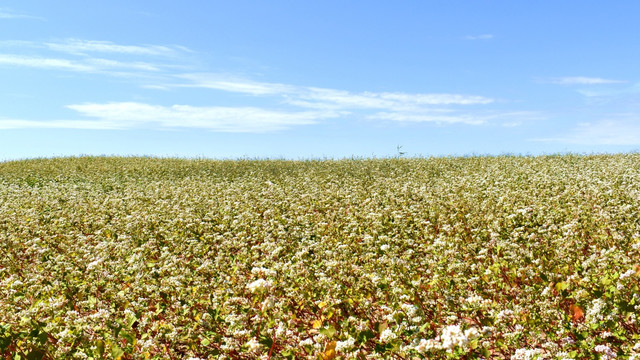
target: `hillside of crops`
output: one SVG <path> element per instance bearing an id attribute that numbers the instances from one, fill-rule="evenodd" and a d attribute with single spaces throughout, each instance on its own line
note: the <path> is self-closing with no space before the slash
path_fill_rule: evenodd
<path id="1" fill-rule="evenodd" d="M 640 359 L 640 180 L 640 154 L 577 155 L 310 160 L 230 160 L 87 157 L 8 161 L 0 163 L 0 357 L 7 359 L 558 359 Z"/>

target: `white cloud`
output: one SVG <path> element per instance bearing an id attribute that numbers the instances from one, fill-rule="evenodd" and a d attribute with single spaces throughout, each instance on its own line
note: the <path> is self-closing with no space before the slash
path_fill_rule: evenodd
<path id="1" fill-rule="evenodd" d="M 178 55 L 191 51 L 186 48 L 179 46 L 168 46 L 150 45 L 140 46 L 122 45 L 104 41 L 89 41 L 72 39 L 61 42 L 53 42 L 45 43 L 29 41 L 20 41 L 8 40 L 0 41 L 0 47 L 11 49 L 13 53 L 8 52 L 0 53 L 0 65 L 18 66 L 43 69 L 90 73 L 121 77 L 138 78 L 147 78 L 151 76 L 158 79 L 188 67 L 175 61 L 180 59 Z M 159 58 L 154 58 L 153 62 L 145 61 L 150 58 L 144 55 L 164 56 Z M 37 56 L 31 55 L 36 51 L 40 54 Z M 24 49 L 30 50 L 26 53 Z"/>
<path id="2" fill-rule="evenodd" d="M 111 129 L 120 129 L 123 128 L 114 122 L 104 121 L 80 120 L 53 120 L 47 121 L 16 119 L 6 119 L 0 118 L 0 129 L 6 130 L 11 129 L 78 129 L 106 130 Z"/>
<path id="3" fill-rule="evenodd" d="M 522 125 L 522 122 L 520 121 L 510 121 L 502 123 L 502 126 L 508 128 L 518 127 L 518 126 Z"/>
<path id="4" fill-rule="evenodd" d="M 607 79 L 590 77 L 585 77 L 579 76 L 577 77 L 569 77 L 553 78 L 548 81 L 554 84 L 565 85 L 588 85 L 609 84 L 626 83 L 627 81 Z"/>
<path id="5" fill-rule="evenodd" d="M 494 35 L 490 34 L 483 34 L 479 35 L 470 35 L 465 37 L 466 40 L 489 40 L 494 38 Z"/>
<path id="6" fill-rule="evenodd" d="M 57 69 L 71 71 L 81 71 L 79 72 L 95 71 L 95 67 L 88 65 L 65 59 L 64 59 L 33 57 L 7 54 L 0 54 L 0 64 L 9 65 L 28 67 L 47 69 Z"/>
<path id="7" fill-rule="evenodd" d="M 171 55 L 175 54 L 177 50 L 184 51 L 191 51 L 184 47 L 172 47 L 157 45 L 124 45 L 118 44 L 108 41 L 95 41 L 76 39 L 68 39 L 60 42 L 53 42 L 45 43 L 45 46 L 51 50 L 75 54 L 80 54 L 96 52 L 103 53 L 113 53 L 135 55 L 151 55 L 156 56 L 167 55 Z"/>
<path id="8" fill-rule="evenodd" d="M 68 71 L 82 72 L 106 73 L 120 76 L 125 75 L 130 76 L 132 71 L 157 72 L 161 71 L 161 66 L 144 62 L 127 62 L 98 58 L 84 58 L 80 60 L 73 60 L 57 58 L 34 57 L 9 54 L 0 54 L 0 65 L 6 65 L 46 69 L 52 69 Z M 121 71 L 113 71 L 118 69 Z"/>
<path id="9" fill-rule="evenodd" d="M 495 100 L 490 98 L 479 96 L 474 96 L 455 94 L 418 94 L 396 93 L 381 93 L 377 94 L 373 93 L 365 93 L 380 97 L 381 98 L 395 101 L 403 103 L 413 103 L 423 105 L 462 105 L 485 104 L 493 103 Z"/>
<path id="10" fill-rule="evenodd" d="M 67 107 L 92 120 L 73 121 L 57 120 L 42 122 L 23 120 L 3 120 L 1 127 L 55 127 L 116 129 L 141 126 L 150 127 L 175 128 L 184 127 L 209 129 L 214 131 L 257 132 L 278 130 L 300 125 L 312 124 L 324 119 L 342 117 L 347 114 L 363 119 L 415 122 L 481 124 L 500 116 L 484 114 L 474 109 L 494 103 L 496 99 L 475 95 L 440 93 L 373 92 L 355 92 L 346 90 L 255 81 L 229 75 L 210 73 L 180 73 L 178 66 L 164 60 L 158 64 L 139 60 L 149 56 L 162 56 L 179 54 L 190 50 L 177 46 L 141 45 L 122 45 L 111 42 L 68 39 L 63 41 L 42 43 L 17 41 L 2 41 L 0 45 L 14 49 L 27 47 L 38 50 L 43 54 L 39 57 L 27 55 L 0 54 L 0 65 L 5 65 L 136 78 L 140 87 L 148 89 L 166 90 L 184 88 L 200 88 L 242 94 L 251 97 L 261 97 L 272 103 L 267 109 L 250 106 L 256 102 L 248 99 L 245 106 L 233 107 L 216 106 L 200 107 L 185 105 L 163 106 L 129 102 L 71 105 Z"/>
<path id="11" fill-rule="evenodd" d="M 231 92 L 235 92 L 253 95 L 266 95 L 281 96 L 284 102 L 301 107 L 331 109 L 393 109 L 398 110 L 428 105 L 465 105 L 488 104 L 496 100 L 486 97 L 455 94 L 437 94 L 378 92 L 367 92 L 355 93 L 344 90 L 289 85 L 277 83 L 256 82 L 217 74 L 184 74 L 177 78 L 189 80 L 189 84 L 171 85 L 163 85 L 177 87 L 199 87 Z"/>
<path id="12" fill-rule="evenodd" d="M 589 145 L 640 145 L 640 118 L 629 117 L 625 119 L 609 119 L 584 123 L 580 124 L 565 136 L 551 138 L 533 139 L 534 141 L 555 142 L 576 144 Z"/>
<path id="13" fill-rule="evenodd" d="M 107 59 L 97 58 L 87 58 L 85 62 L 92 65 L 97 69 L 102 70 L 117 68 L 124 69 L 139 70 L 143 71 L 156 72 L 161 71 L 160 66 L 154 64 L 143 62 L 135 61 L 137 62 L 126 62 Z"/>
<path id="14" fill-rule="evenodd" d="M 291 94 L 292 97 L 312 102 L 318 104 L 323 104 L 330 107 L 345 108 L 363 108 L 374 109 L 389 108 L 393 106 L 394 101 L 390 100 L 386 100 L 372 93 L 353 93 L 343 90 L 319 88 L 309 87 L 311 88 L 301 88 L 295 93 Z"/>
<path id="15" fill-rule="evenodd" d="M 283 104 L 300 108 L 326 112 L 358 114 L 363 118 L 373 120 L 386 120 L 403 122 L 462 123 L 475 125 L 484 123 L 493 118 L 498 118 L 499 114 L 489 115 L 485 114 L 481 116 L 470 111 L 464 112 L 459 111 L 459 106 L 484 105 L 494 103 L 496 99 L 474 95 L 438 93 L 371 92 L 352 92 L 344 90 L 252 81 L 232 76 L 206 73 L 198 74 L 183 74 L 175 77 L 181 80 L 188 80 L 188 83 L 172 84 L 159 84 L 154 87 L 160 89 L 187 87 L 204 88 L 229 92 L 241 93 L 252 96 L 274 97 Z"/>
<path id="16" fill-rule="evenodd" d="M 181 79 L 185 79 L 191 82 L 187 84 L 176 85 L 179 87 L 190 87 L 205 88 L 231 92 L 235 92 L 253 95 L 273 95 L 290 93 L 295 91 L 295 87 L 283 84 L 258 82 L 240 79 L 230 76 L 205 73 L 198 74 L 184 74 L 176 76 Z"/>
<path id="17" fill-rule="evenodd" d="M 509 127 L 513 127 L 521 125 L 525 121 L 538 120 L 544 118 L 540 113 L 524 111 L 517 112 L 463 111 L 452 109 L 424 109 L 416 112 L 407 111 L 399 112 L 381 112 L 370 115 L 368 118 L 374 120 L 387 120 L 401 122 L 431 122 L 439 124 L 450 124 L 459 123 L 473 125 L 485 124 L 492 120 L 508 120 L 505 122 L 503 121 L 502 126 Z"/>
<path id="18" fill-rule="evenodd" d="M 0 19 L 33 19 L 42 20 L 42 18 L 34 16 L 28 15 L 23 14 L 15 12 L 10 9 L 6 8 L 0 8 Z"/>
<path id="19" fill-rule="evenodd" d="M 466 105 L 487 104 L 494 102 L 494 100 L 486 97 L 451 94 L 410 94 L 406 93 L 370 92 L 354 93 L 342 90 L 315 88 L 303 88 L 295 94 L 291 94 L 286 98 L 287 102 L 298 106 L 314 108 L 387 110 L 395 112 L 418 112 L 426 110 L 432 111 L 434 106 Z"/>
<path id="20" fill-rule="evenodd" d="M 87 117 L 96 118 L 100 121 L 112 122 L 124 128 L 143 126 L 159 126 L 163 128 L 199 128 L 222 132 L 265 132 L 285 129 L 293 126 L 314 124 L 317 120 L 338 117 L 340 113 L 334 112 L 310 111 L 294 112 L 271 110 L 252 107 L 199 107 L 184 105 L 162 106 L 131 102 L 121 102 L 120 103 L 68 105 L 67 107 Z"/>
<path id="21" fill-rule="evenodd" d="M 431 122 L 439 124 L 444 124 L 462 123 L 474 125 L 478 125 L 486 122 L 481 118 L 467 114 L 449 115 L 443 115 L 424 113 L 419 113 L 381 112 L 369 116 L 368 118 L 374 120 L 387 120 L 399 122 Z"/>
<path id="22" fill-rule="evenodd" d="M 334 118 L 342 115 L 336 112 L 318 111 L 291 112 L 248 107 L 199 107 L 184 105 L 162 106 L 132 102 L 119 102 L 102 104 L 93 103 L 69 105 L 68 108 L 77 112 L 84 117 L 93 118 L 93 120 L 58 120 L 42 121 L 15 119 L 0 119 L 0 129 L 58 128 L 81 129 L 94 129 L 98 130 L 113 129 L 150 128 L 154 129 L 171 128 L 194 128 L 222 132 L 267 132 L 281 130 L 296 126 L 313 124 L 322 119 Z"/>

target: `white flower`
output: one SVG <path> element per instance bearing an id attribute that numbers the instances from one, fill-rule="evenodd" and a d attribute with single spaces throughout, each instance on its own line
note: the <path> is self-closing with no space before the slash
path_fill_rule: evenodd
<path id="1" fill-rule="evenodd" d="M 262 345 L 255 339 L 250 339 L 246 344 L 250 352 L 256 352 L 261 349 Z"/>
<path id="2" fill-rule="evenodd" d="M 261 291 L 267 289 L 269 289 L 272 285 L 271 281 L 269 281 L 265 280 L 261 278 L 257 280 L 254 280 L 256 281 L 250 283 L 246 286 L 252 293 Z"/>
<path id="3" fill-rule="evenodd" d="M 609 346 L 600 344 L 602 345 L 597 345 L 594 349 L 597 353 L 602 353 L 601 359 L 607 360 L 616 358 L 618 356 L 617 355 Z"/>
<path id="4" fill-rule="evenodd" d="M 270 297 L 264 300 L 261 305 L 262 305 L 262 309 L 263 311 L 268 310 L 274 307 L 275 303 L 275 301 Z"/>
<path id="5" fill-rule="evenodd" d="M 422 353 L 429 351 L 433 349 L 440 349 L 441 346 L 439 342 L 435 339 L 421 339 L 418 345 L 415 346 L 414 349 L 419 352 Z"/>
<path id="6" fill-rule="evenodd" d="M 563 346 L 566 345 L 570 345 L 575 343 L 574 339 L 570 337 L 564 337 L 566 338 L 562 338 L 561 341 L 560 341 Z"/>
<path id="7" fill-rule="evenodd" d="M 475 327 L 470 328 L 463 332 L 459 325 L 449 325 L 444 328 L 440 337 L 441 341 L 441 348 L 451 350 L 457 347 L 466 347 L 470 341 L 474 339 L 479 337 L 480 335 Z"/>
<path id="8" fill-rule="evenodd" d="M 513 311 L 509 309 L 504 309 L 506 310 L 501 310 L 497 315 L 497 320 L 499 321 L 503 321 L 506 319 L 510 318 L 514 313 Z"/>
<path id="9" fill-rule="evenodd" d="M 255 275 L 259 275 L 263 274 L 267 276 L 274 276 L 278 273 L 276 271 L 262 267 L 254 267 L 251 269 L 251 273 Z"/>
<path id="10" fill-rule="evenodd" d="M 77 350 L 73 355 L 74 358 L 77 359 L 87 359 L 88 357 L 83 351 Z"/>
<path id="11" fill-rule="evenodd" d="M 348 339 L 344 341 L 340 341 L 336 342 L 336 346 L 335 350 L 336 352 L 345 351 L 351 350 L 354 347 L 355 343 L 355 339 L 351 338 L 348 338 Z"/>
<path id="12" fill-rule="evenodd" d="M 387 327 L 380 335 L 380 340 L 385 343 L 387 343 L 393 340 L 397 337 L 397 335 L 393 333 L 393 331 L 388 328 Z"/>
<path id="13" fill-rule="evenodd" d="M 314 344 L 314 342 L 312 338 L 308 338 L 303 340 L 302 339 L 299 343 L 300 348 L 301 347 L 310 346 Z"/>
<path id="14" fill-rule="evenodd" d="M 585 321 L 588 323 L 592 323 L 603 319 L 602 312 L 606 305 L 605 301 L 601 299 L 594 299 L 592 302 L 591 307 L 588 308 L 585 317 Z"/>
<path id="15" fill-rule="evenodd" d="M 61 341 L 66 342 L 71 340 L 73 338 L 73 334 L 68 330 L 70 329 L 64 329 L 64 330 L 57 334 L 56 336 L 60 342 Z"/>
<path id="16" fill-rule="evenodd" d="M 511 360 L 531 360 L 538 359 L 540 354 L 542 354 L 542 350 L 540 349 L 532 349 L 520 348 L 522 349 L 517 349 L 515 353 L 511 356 Z"/>
<path id="17" fill-rule="evenodd" d="M 635 275 L 635 271 L 634 269 L 630 269 L 624 273 L 620 275 L 619 279 L 622 280 L 624 279 L 632 276 Z"/>
<path id="18" fill-rule="evenodd" d="M 472 340 L 480 337 L 480 334 L 477 329 L 478 328 L 472 327 L 464 331 L 464 333 L 465 337 L 469 340 Z"/>
<path id="19" fill-rule="evenodd" d="M 102 261 L 103 260 L 99 258 L 88 264 L 86 269 L 89 270 L 93 269 L 95 267 L 101 263 Z"/>
<path id="20" fill-rule="evenodd" d="M 408 317 L 412 317 L 416 314 L 417 310 L 418 310 L 416 306 L 411 304 L 403 304 L 399 307 L 406 313 Z"/>
<path id="21" fill-rule="evenodd" d="M 476 294 L 475 294 L 466 298 L 465 301 L 470 304 L 473 304 L 482 302 L 484 299 L 480 296 Z"/>

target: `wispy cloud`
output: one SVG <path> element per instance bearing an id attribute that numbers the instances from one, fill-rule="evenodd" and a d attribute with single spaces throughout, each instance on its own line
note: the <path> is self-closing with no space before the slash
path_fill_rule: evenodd
<path id="1" fill-rule="evenodd" d="M 71 71 L 78 71 L 82 72 L 95 71 L 95 67 L 65 59 L 34 57 L 6 54 L 0 54 L 0 65 L 7 65 L 27 67 L 46 69 L 55 69 Z"/>
<path id="2" fill-rule="evenodd" d="M 253 107 L 202 107 L 183 105 L 163 106 L 131 102 L 119 102 L 115 103 L 100 104 L 92 103 L 67 106 L 68 108 L 76 111 L 84 116 L 94 118 L 101 122 L 112 122 L 124 128 L 134 127 L 145 124 L 159 125 L 164 128 L 199 128 L 222 132 L 265 132 L 285 129 L 293 126 L 313 124 L 318 120 L 339 116 L 338 112 L 324 112 L 316 111 L 294 112 L 271 110 Z"/>
<path id="3" fill-rule="evenodd" d="M 27 15 L 22 13 L 16 12 L 8 8 L 0 8 L 0 19 L 30 19 L 43 20 L 43 18 L 35 16 Z"/>
<path id="4" fill-rule="evenodd" d="M 407 93 L 379 92 L 367 92 L 357 93 L 341 90 L 309 87 L 311 88 L 300 88 L 296 94 L 290 94 L 296 96 L 301 99 L 334 106 L 349 108 L 392 109 L 397 109 L 406 110 L 427 105 L 463 105 L 486 104 L 494 102 L 494 99 L 479 96 L 475 96 L 455 94 L 429 94 L 417 93 L 413 94 Z"/>
<path id="5" fill-rule="evenodd" d="M 127 54 L 132 55 L 138 55 L 161 56 L 174 55 L 178 52 L 192 52 L 188 48 L 180 46 L 144 45 L 122 45 L 107 41 L 93 41 L 77 39 L 68 39 L 58 42 L 48 42 L 44 44 L 50 50 L 75 54 L 83 54 L 96 52 L 101 53 Z"/>
<path id="6" fill-rule="evenodd" d="M 90 41 L 70 39 L 59 42 L 50 42 L 44 43 L 28 41 L 14 41 L 10 40 L 0 41 L 0 46 L 9 50 L 0 55 L 0 65 L 26 67 L 50 70 L 90 73 L 133 78 L 148 77 L 152 72 L 156 76 L 173 74 L 177 70 L 188 68 L 180 59 L 180 55 L 192 51 L 184 47 L 176 46 L 146 45 L 142 46 L 134 45 L 123 45 L 105 41 Z M 39 55 L 33 56 L 34 51 L 38 51 Z"/>
<path id="7" fill-rule="evenodd" d="M 141 72 L 157 72 L 161 71 L 161 66 L 150 63 L 140 62 L 129 62 L 98 58 L 88 58 L 77 60 L 72 60 L 60 58 L 50 58 L 25 56 L 10 54 L 0 54 L 0 65 L 7 65 L 52 70 L 58 70 L 75 72 L 96 73 L 100 73 L 118 76 L 131 76 L 133 71 L 138 73 Z"/>
<path id="8" fill-rule="evenodd" d="M 184 87 L 203 88 L 242 93 L 252 95 L 270 95 L 285 94 L 295 92 L 295 87 L 287 85 L 275 83 L 269 83 L 250 81 L 227 75 L 223 75 L 206 73 L 197 73 L 195 74 L 183 74 L 177 75 L 177 78 L 190 81 L 188 83 L 165 85 L 171 87 Z"/>
<path id="9" fill-rule="evenodd" d="M 296 107 L 315 110 L 348 112 L 354 114 L 359 113 L 364 119 L 390 121 L 479 124 L 487 121 L 487 117 L 480 118 L 470 112 L 462 113 L 453 107 L 476 105 L 485 105 L 493 103 L 496 99 L 474 95 L 435 93 L 370 92 L 352 92 L 344 90 L 252 81 L 235 77 L 207 73 L 203 74 L 185 74 L 178 76 L 179 79 L 189 81 L 176 84 L 157 85 L 161 88 L 176 87 L 193 87 L 240 93 L 252 96 L 267 96 L 276 97 L 280 103 Z"/>
<path id="10" fill-rule="evenodd" d="M 314 124 L 319 120 L 337 117 L 340 113 L 316 111 L 294 112 L 268 110 L 252 107 L 200 107 L 185 105 L 162 106 L 135 102 L 118 102 L 114 103 L 93 103 L 70 105 L 66 107 L 91 120 L 62 120 L 40 121 L 13 119 L 0 119 L 0 129 L 37 128 L 66 128 L 70 129 L 121 130 L 148 127 L 156 129 L 196 128 L 220 132 L 249 132 L 256 133 L 282 130 L 295 126 Z"/>
<path id="11" fill-rule="evenodd" d="M 479 35 L 469 35 L 464 37 L 464 39 L 469 40 L 489 40 L 494 38 L 494 35 L 492 34 L 481 34 Z"/>
<path id="12" fill-rule="evenodd" d="M 593 98 L 604 98 L 608 97 L 626 101 L 628 100 L 632 103 L 637 104 L 637 94 L 640 93 L 640 83 L 635 83 L 627 86 L 603 87 L 592 88 L 584 89 L 577 89 L 576 91 L 586 97 Z M 598 100 L 601 101 L 602 99 Z"/>
<path id="13" fill-rule="evenodd" d="M 582 123 L 563 136 L 535 139 L 533 141 L 552 142 L 587 145 L 640 145 L 640 118 L 632 114 L 621 117 L 614 117 L 607 119 Z"/>
<path id="14" fill-rule="evenodd" d="M 8 119 L 0 118 L 0 129 L 4 130 L 17 129 L 71 129 L 94 130 L 109 130 L 120 129 L 122 128 L 119 123 L 108 121 L 78 120 L 35 120 L 13 119 Z"/>
<path id="15" fill-rule="evenodd" d="M 399 122 L 430 122 L 438 124 L 453 124 L 458 123 L 472 125 L 486 124 L 492 121 L 498 120 L 502 122 L 500 125 L 504 127 L 514 127 L 522 125 L 526 121 L 540 120 L 546 118 L 541 114 L 536 112 L 526 111 L 504 112 L 494 111 L 469 111 L 454 109 L 425 109 L 421 111 L 407 112 L 377 112 L 367 117 L 372 120 L 387 120 Z"/>
<path id="16" fill-rule="evenodd" d="M 295 126 L 312 124 L 328 119 L 341 117 L 358 118 L 372 121 L 423 122 L 442 124 L 459 123 L 477 125 L 499 118 L 499 114 L 478 110 L 496 102 L 496 99 L 477 95 L 442 93 L 422 93 L 357 91 L 256 81 L 236 76 L 212 73 L 185 73 L 179 55 L 189 53 L 189 49 L 178 46 L 152 45 L 124 45 L 106 41 L 68 39 L 42 43 L 19 41 L 3 41 L 0 45 L 10 49 L 30 48 L 27 54 L 0 54 L 0 65 L 126 77 L 137 81 L 139 86 L 149 89 L 171 90 L 186 88 L 197 88 L 246 95 L 245 104 L 237 107 L 176 105 L 170 106 L 154 105 L 135 102 L 100 103 L 73 105 L 67 106 L 89 120 L 55 120 L 43 122 L 14 119 L 1 121 L 4 128 L 29 127 L 61 127 L 107 129 L 139 127 L 152 128 L 199 128 L 225 132 L 259 132 L 280 130 Z M 262 108 L 255 107 L 255 97 L 261 97 Z M 34 49 L 40 50 L 41 56 L 31 56 Z"/>
<path id="17" fill-rule="evenodd" d="M 478 125 L 484 123 L 484 119 L 468 114 L 445 115 L 439 114 L 436 112 L 413 113 L 395 112 L 381 112 L 368 116 L 368 119 L 373 120 L 387 120 L 397 122 L 430 122 L 438 124 L 448 124 L 461 123 L 473 125 Z"/>
<path id="18" fill-rule="evenodd" d="M 551 78 L 546 81 L 550 83 L 562 85 L 589 85 L 608 84 L 612 84 L 627 83 L 627 81 L 619 80 L 606 79 L 602 78 L 590 77 L 576 76 L 578 77 L 569 77 Z"/>
<path id="19" fill-rule="evenodd" d="M 365 92 L 355 93 L 344 90 L 324 88 L 289 85 L 278 83 L 259 82 L 221 75 L 205 73 L 207 74 L 190 74 L 178 75 L 179 78 L 189 80 L 189 83 L 165 85 L 175 87 L 199 87 L 231 92 L 237 92 L 252 95 L 273 95 L 282 96 L 285 102 L 303 107 L 318 108 L 369 108 L 373 109 L 388 108 L 401 108 L 405 109 L 409 106 L 436 105 L 463 105 L 486 104 L 493 103 L 494 99 L 481 96 L 454 94 L 436 94 L 388 92 Z"/>
<path id="20" fill-rule="evenodd" d="M 132 62 L 121 61 L 99 58 L 87 58 L 84 62 L 89 65 L 94 67 L 97 71 L 101 71 L 111 69 L 125 69 L 141 71 L 153 72 L 157 72 L 161 71 L 163 66 L 151 63 L 145 62 L 136 61 Z"/>

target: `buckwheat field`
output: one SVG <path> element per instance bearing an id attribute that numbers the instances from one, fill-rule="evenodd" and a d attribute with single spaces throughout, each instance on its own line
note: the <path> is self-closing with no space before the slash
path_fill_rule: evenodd
<path id="1" fill-rule="evenodd" d="M 622 155 L 325 160 L 321 161 L 241 160 L 232 161 L 91 157 L 0 162 L 0 355 L 7 359 L 615 359 L 640 359 L 640 154 Z"/>

